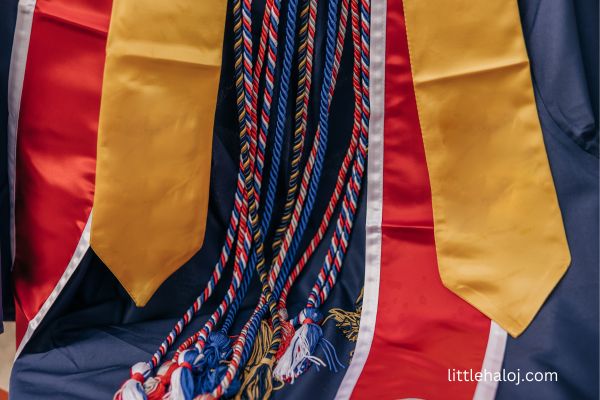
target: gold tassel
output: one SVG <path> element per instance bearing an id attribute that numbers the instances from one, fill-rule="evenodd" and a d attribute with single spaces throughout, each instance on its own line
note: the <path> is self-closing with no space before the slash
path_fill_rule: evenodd
<path id="1" fill-rule="evenodd" d="M 272 392 L 280 389 L 284 386 L 284 382 L 277 380 L 274 387 L 272 371 L 276 359 L 273 357 L 266 358 L 272 342 L 273 331 L 267 320 L 263 320 L 253 346 L 252 351 L 244 370 L 241 387 L 234 399 L 239 400 L 261 400 L 270 398 Z"/>
<path id="2" fill-rule="evenodd" d="M 260 329 L 256 337 L 252 350 L 252 352 L 246 364 L 244 372 L 246 373 L 250 371 L 253 367 L 257 366 L 267 353 L 269 349 L 271 344 L 272 334 L 272 329 L 269 324 L 265 319 L 261 321 Z"/>
<path id="3" fill-rule="evenodd" d="M 260 360 L 261 361 L 246 373 L 245 373 L 241 388 L 236 397 L 236 400 L 264 400 L 269 399 L 274 389 L 272 372 L 273 370 L 274 358 L 264 358 Z"/>

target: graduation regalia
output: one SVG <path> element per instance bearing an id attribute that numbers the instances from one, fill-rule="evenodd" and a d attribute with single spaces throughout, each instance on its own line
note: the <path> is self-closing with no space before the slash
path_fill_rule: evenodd
<path id="1" fill-rule="evenodd" d="M 549 6 L 490 1 L 484 4 L 379 0 L 301 0 L 233 1 L 202 4 L 186 0 L 162 4 L 153 2 L 30 0 L 19 3 L 9 60 L 6 137 L 7 201 L 11 206 L 2 227 L 13 242 L 4 239 L 3 274 L 12 271 L 19 347 L 10 386 L 13 398 L 114 398 L 118 399 L 267 398 L 525 398 L 540 388 L 547 398 L 594 397 L 598 327 L 597 230 L 590 221 L 597 220 L 597 93 L 589 89 L 598 78 L 588 37 L 573 32 L 597 30 L 597 21 L 587 22 L 578 8 L 559 11 Z M 518 385 L 494 379 L 453 379 L 456 371 L 500 373 L 516 369 L 558 373 L 559 381 Z M 562 46 L 551 46 L 539 30 L 548 25 L 560 26 Z M 589 368 L 578 374 L 568 373 L 566 351 Z M 582 340 L 574 348 L 572 329 L 580 329 Z M 579 243 L 592 237 L 596 252 Z M 575 61 L 564 68 L 564 57 Z"/>

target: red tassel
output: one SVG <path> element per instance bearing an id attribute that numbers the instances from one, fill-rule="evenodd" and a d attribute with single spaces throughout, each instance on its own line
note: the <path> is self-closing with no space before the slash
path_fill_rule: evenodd
<path id="1" fill-rule="evenodd" d="M 285 352 L 289 346 L 295 333 L 294 325 L 288 321 L 282 319 L 281 322 L 282 336 L 280 345 L 278 350 L 276 354 L 276 358 L 278 361 Z"/>

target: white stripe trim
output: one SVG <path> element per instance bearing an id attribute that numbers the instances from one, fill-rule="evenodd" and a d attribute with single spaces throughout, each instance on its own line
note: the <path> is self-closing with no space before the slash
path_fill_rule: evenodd
<path id="1" fill-rule="evenodd" d="M 507 336 L 507 332 L 493 321 L 491 321 L 490 332 L 482 367 L 482 372 L 494 374 L 501 371 L 504 358 Z M 473 399 L 476 400 L 493 400 L 495 397 L 498 385 L 498 381 L 490 380 L 485 381 L 481 380 L 477 385 Z"/>
<path id="2" fill-rule="evenodd" d="M 31 32 L 34 9 L 36 4 L 36 0 L 19 0 L 18 9 L 9 71 L 8 86 L 8 164 L 10 207 L 10 230 L 12 261 L 14 264 L 15 250 L 15 191 L 17 135 L 21 98 L 26 64 Z"/>
<path id="3" fill-rule="evenodd" d="M 81 236 L 73 255 L 60 279 L 49 296 L 35 316 L 29 323 L 25 334 L 16 352 L 15 359 L 17 358 L 54 303 L 78 267 L 82 259 L 90 246 L 90 230 L 92 218 L 91 212 Z"/>
<path id="4" fill-rule="evenodd" d="M 371 33 L 370 76 L 370 93 L 371 111 L 369 135 L 369 153 L 367 169 L 368 176 L 367 187 L 366 244 L 365 265 L 365 279 L 362 311 L 357 342 L 352 359 L 336 395 L 336 400 L 349 399 L 362 371 L 369 354 L 373 339 L 377 313 L 380 279 L 381 249 L 382 199 L 383 191 L 384 119 L 385 69 L 386 15 L 387 0 L 373 0 L 371 11 L 372 20 Z"/>

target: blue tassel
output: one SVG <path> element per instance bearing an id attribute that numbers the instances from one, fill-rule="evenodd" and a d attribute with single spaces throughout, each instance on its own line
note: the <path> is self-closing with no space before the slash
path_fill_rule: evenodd
<path id="1" fill-rule="evenodd" d="M 202 358 L 196 349 L 191 349 L 183 352 L 179 355 L 178 360 L 179 367 L 174 371 L 171 377 L 171 384 L 169 394 L 170 395 L 169 400 L 192 400 L 194 396 L 194 387 L 193 368 L 198 365 L 200 359 Z"/>
<path id="2" fill-rule="evenodd" d="M 208 337 L 206 344 L 203 351 L 203 361 L 202 361 L 207 368 L 215 368 L 220 365 L 220 363 L 228 358 L 232 351 L 229 337 L 220 332 L 211 332 Z"/>
<path id="3" fill-rule="evenodd" d="M 341 363 L 333 345 L 326 338 L 322 337 L 319 342 L 319 346 L 320 346 L 324 354 L 325 362 L 331 371 L 335 373 L 341 369 L 345 366 Z"/>
<path id="4" fill-rule="evenodd" d="M 226 361 L 222 363 L 214 368 L 207 369 L 202 376 L 198 376 L 196 380 L 195 396 L 212 392 L 222 381 L 228 369 Z M 225 391 L 223 395 L 225 398 L 232 397 L 239 391 L 241 384 L 238 378 L 236 376 Z"/>
<path id="5" fill-rule="evenodd" d="M 196 395 L 212 391 L 218 384 L 220 380 L 217 375 L 217 372 L 230 355 L 232 353 L 231 342 L 228 336 L 220 332 L 211 332 L 204 347 L 195 381 L 194 392 Z"/>

